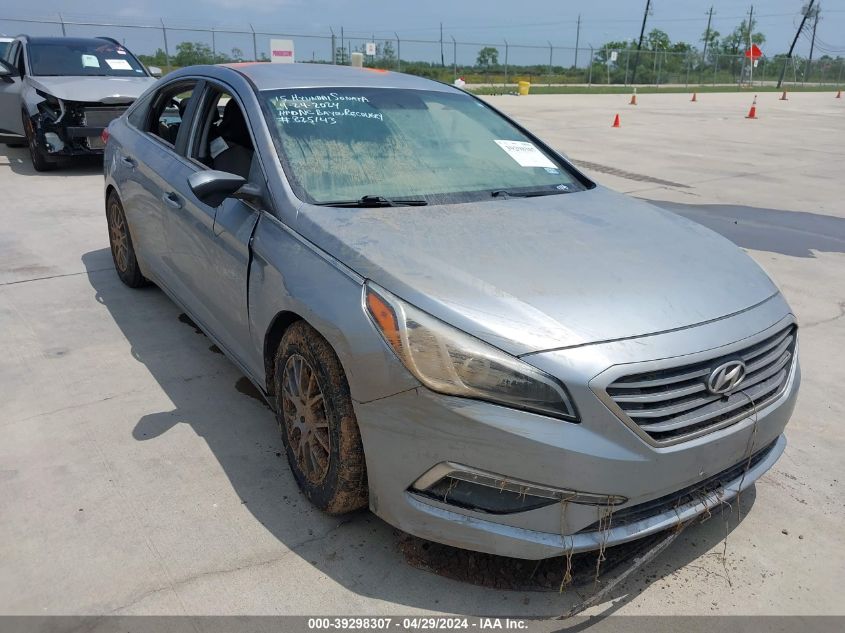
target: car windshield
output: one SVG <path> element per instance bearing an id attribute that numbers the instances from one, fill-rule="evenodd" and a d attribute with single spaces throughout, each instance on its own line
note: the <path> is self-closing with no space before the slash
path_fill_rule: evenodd
<path id="1" fill-rule="evenodd" d="M 563 163 L 482 102 L 466 94 L 454 92 L 372 88 L 262 90 L 265 113 L 276 140 L 277 149 L 298 197 L 312 203 L 351 202 L 375 196 L 388 200 L 426 200 L 436 204 L 499 197 L 559 194 L 585 189 L 576 176 Z"/>
<path id="2" fill-rule="evenodd" d="M 32 74 L 36 76 L 120 76 L 124 77 L 147 76 L 143 67 L 127 49 L 115 43 L 103 40 L 75 40 L 70 39 L 51 42 L 31 42 L 27 48 L 29 63 Z"/>
<path id="3" fill-rule="evenodd" d="M 6 54 L 10 46 L 11 42 L 7 41 L 0 41 L 0 59 L 4 59 L 5 61 Z"/>

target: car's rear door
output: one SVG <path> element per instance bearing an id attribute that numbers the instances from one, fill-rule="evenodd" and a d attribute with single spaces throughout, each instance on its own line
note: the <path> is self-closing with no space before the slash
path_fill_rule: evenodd
<path id="1" fill-rule="evenodd" d="M 185 79 L 163 84 L 157 91 L 145 96 L 121 123 L 114 127 L 115 150 L 107 169 L 113 169 L 113 177 L 120 187 L 120 194 L 135 247 L 145 273 L 181 300 L 178 279 L 174 277 L 170 263 L 166 237 L 166 216 L 170 208 L 165 202 L 164 194 L 172 189 L 168 181 L 184 162 L 177 149 L 179 135 L 188 133 L 181 128 L 182 112 L 187 116 L 187 106 L 194 91 L 199 88 L 199 79 Z M 183 107 L 180 112 L 176 99 L 181 99 Z"/>
<path id="2" fill-rule="evenodd" d="M 259 207 L 234 198 L 225 199 L 219 207 L 213 207 L 198 199 L 191 190 L 188 180 L 191 174 L 216 167 L 209 148 L 216 136 L 222 104 L 233 98 L 243 115 L 244 109 L 230 87 L 209 80 L 197 105 L 183 152 L 185 161 L 169 173 L 170 189 L 164 193 L 168 206 L 165 225 L 170 263 L 184 293 L 187 307 L 195 319 L 248 371 L 250 343 L 247 298 L 247 279 L 250 257 L 250 239 L 261 212 Z M 265 191 L 266 181 L 257 159 L 248 160 L 244 154 L 242 175 Z"/>

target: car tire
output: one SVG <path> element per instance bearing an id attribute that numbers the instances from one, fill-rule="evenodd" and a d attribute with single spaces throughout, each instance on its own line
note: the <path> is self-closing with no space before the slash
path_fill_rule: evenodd
<path id="1" fill-rule="evenodd" d="M 301 490 L 312 503 L 323 511 L 334 515 L 346 513 L 365 507 L 368 503 L 367 475 L 363 447 L 346 377 L 339 360 L 328 342 L 312 327 L 302 320 L 290 326 L 284 334 L 274 360 L 274 381 L 277 418 L 290 467 Z"/>
<path id="2" fill-rule="evenodd" d="M 38 146 L 37 137 L 30 118 L 24 114 L 23 119 L 25 133 L 31 159 L 34 169 L 39 172 L 43 172 L 50 171 L 56 168 L 56 163 L 47 159 L 42 150 Z"/>
<path id="3" fill-rule="evenodd" d="M 138 288 L 149 284 L 148 280 L 142 275 L 140 270 L 123 208 L 117 193 L 111 192 L 107 198 L 106 205 L 106 215 L 109 232 L 110 249 L 117 274 L 123 283 L 132 288 Z"/>

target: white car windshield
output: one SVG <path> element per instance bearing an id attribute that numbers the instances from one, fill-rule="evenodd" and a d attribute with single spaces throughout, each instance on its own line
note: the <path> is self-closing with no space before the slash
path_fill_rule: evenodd
<path id="1" fill-rule="evenodd" d="M 298 196 L 311 203 L 352 202 L 368 196 L 397 201 L 412 199 L 438 203 L 477 200 L 493 196 L 514 197 L 568 193 L 586 188 L 577 175 L 564 163 L 478 99 L 462 93 L 379 88 L 262 90 L 265 113 L 276 140 L 277 149 Z"/>
<path id="2" fill-rule="evenodd" d="M 129 77 L 148 76 L 140 63 L 124 46 L 105 40 L 63 38 L 52 41 L 30 42 L 27 46 L 27 51 L 31 74 L 37 76 L 110 76 Z"/>

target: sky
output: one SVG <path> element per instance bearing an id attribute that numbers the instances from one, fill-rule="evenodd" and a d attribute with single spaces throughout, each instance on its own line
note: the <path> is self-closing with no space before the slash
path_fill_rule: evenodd
<path id="1" fill-rule="evenodd" d="M 44 35 L 61 34 L 60 26 L 15 22 L 11 18 L 57 19 L 59 13 L 65 20 L 144 25 L 158 24 L 161 18 L 167 26 L 171 52 L 180 40 L 212 42 L 211 34 L 182 31 L 178 27 L 250 30 L 287 34 L 323 36 L 295 38 L 297 59 L 327 59 L 331 53 L 331 29 L 340 37 L 342 27 L 347 44 L 351 39 L 354 47 L 370 39 L 402 39 L 402 58 L 440 61 L 440 44 L 423 44 L 410 40 L 439 40 L 442 21 L 446 64 L 457 53 L 458 63 L 471 63 L 481 44 L 498 45 L 501 57 L 505 39 L 509 44 L 512 63 L 548 63 L 549 43 L 553 46 L 556 64 L 571 65 L 576 38 L 576 19 L 581 16 L 580 46 L 584 49 L 612 40 L 629 40 L 638 36 L 646 0 L 525 0 L 517 3 L 498 0 L 272 0 L 147 0 L 143 2 L 104 0 L 67 1 L 58 0 L 3 0 L 0 10 L 0 33 Z M 748 13 L 751 3 L 729 0 L 653 0 L 647 27 L 664 29 L 673 41 L 698 42 L 706 27 L 709 7 L 714 6 L 713 28 L 724 35 L 732 31 Z M 753 4 L 759 30 L 766 34 L 765 54 L 786 52 L 800 22 L 800 9 L 807 0 L 761 0 Z M 845 0 L 821 0 L 821 17 L 818 24 L 816 57 L 826 51 L 845 56 Z M 164 45 L 161 30 L 113 27 L 68 26 L 67 35 L 113 35 L 137 53 L 149 53 Z M 251 57 L 252 36 L 216 33 L 213 41 L 216 50 L 228 52 L 235 46 Z M 270 36 L 257 36 L 257 49 L 267 52 Z M 796 52 L 806 56 L 810 41 L 800 37 Z M 467 44 L 452 46 L 452 37 Z M 589 57 L 584 51 L 579 65 Z"/>

